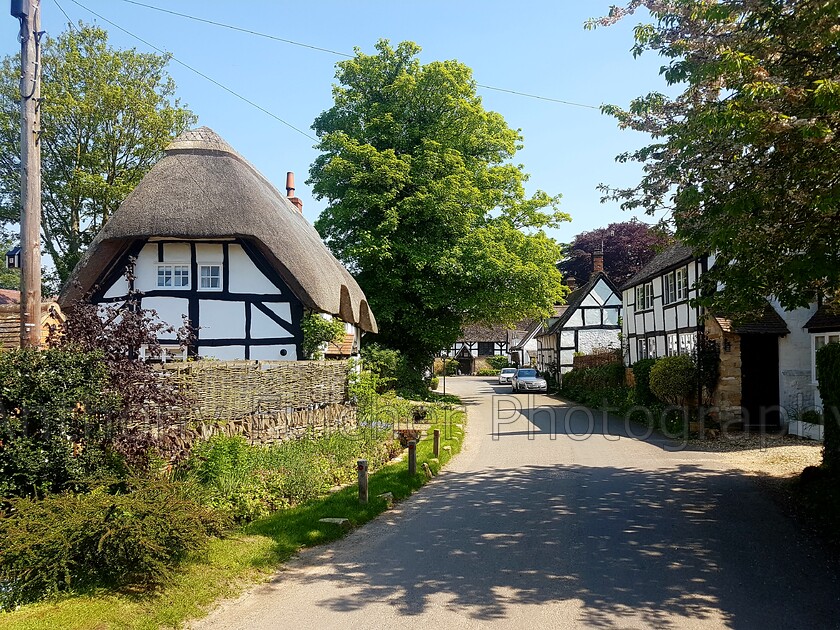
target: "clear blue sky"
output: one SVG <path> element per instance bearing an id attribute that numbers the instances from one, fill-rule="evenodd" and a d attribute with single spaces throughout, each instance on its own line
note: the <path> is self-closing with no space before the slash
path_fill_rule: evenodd
<path id="1" fill-rule="evenodd" d="M 635 96 L 665 87 L 658 75 L 660 60 L 650 55 L 632 59 L 632 21 L 609 28 L 585 31 L 584 20 L 606 13 L 610 0 L 467 1 L 413 0 L 317 0 L 308 2 L 192 0 L 141 0 L 149 4 L 350 54 L 355 46 L 370 54 L 378 38 L 416 41 L 423 49 L 421 60 L 457 59 L 472 68 L 477 83 L 597 106 L 606 103 L 625 105 Z M 338 56 L 174 17 L 119 0 L 78 0 L 82 4 L 192 66 L 308 133 L 315 117 L 331 105 L 331 88 Z M 574 220 L 552 235 L 568 241 L 575 233 L 631 217 L 613 204 L 601 204 L 596 186 L 600 181 L 622 186 L 639 180 L 639 166 L 615 164 L 617 154 L 644 144 L 645 136 L 616 128 L 616 122 L 599 111 L 480 89 L 485 108 L 501 113 L 511 127 L 521 129 L 525 145 L 515 160 L 532 176 L 527 187 L 563 195 L 562 207 Z M 287 170 L 295 171 L 305 214 L 312 221 L 326 205 L 313 199 L 305 180 L 316 153 L 314 142 L 173 62 L 169 69 L 176 82 L 180 98 L 199 116 L 199 124 L 211 126 L 282 190 Z M 97 23 L 109 31 L 112 46 L 150 51 L 149 47 L 94 16 L 72 0 L 57 0 L 71 19 Z M 42 0 L 42 27 L 52 36 L 64 30 L 66 21 L 54 0 Z M 16 53 L 17 22 L 7 15 L 4 54 Z"/>

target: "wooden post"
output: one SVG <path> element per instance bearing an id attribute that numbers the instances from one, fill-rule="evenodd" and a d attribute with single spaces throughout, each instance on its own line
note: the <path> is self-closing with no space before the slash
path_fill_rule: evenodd
<path id="1" fill-rule="evenodd" d="M 440 454 L 440 429 L 434 429 L 433 436 L 433 453 L 435 458 L 438 458 Z"/>
<path id="2" fill-rule="evenodd" d="M 41 289 L 41 169 L 40 146 L 40 97 L 41 61 L 40 0 L 23 0 L 25 15 L 20 15 L 21 61 L 20 103 L 21 115 L 21 326 L 20 332 L 21 347 L 40 347 Z"/>
<path id="3" fill-rule="evenodd" d="M 416 448 L 416 441 L 411 440 L 408 444 L 408 470 L 409 476 L 414 476 L 417 471 Z"/>
<path id="4" fill-rule="evenodd" d="M 368 464 L 367 460 L 361 459 L 357 463 L 359 502 L 362 504 L 368 504 Z"/>

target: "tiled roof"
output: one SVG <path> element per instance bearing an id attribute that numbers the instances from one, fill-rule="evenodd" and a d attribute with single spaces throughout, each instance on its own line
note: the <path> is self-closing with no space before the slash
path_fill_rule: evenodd
<path id="1" fill-rule="evenodd" d="M 621 287 L 621 292 L 632 287 L 655 278 L 671 268 L 696 258 L 691 248 L 685 244 L 678 243 L 654 257 L 651 261 Z"/>
<path id="2" fill-rule="evenodd" d="M 804 326 L 810 332 L 815 332 L 836 331 L 840 330 L 840 304 L 823 304 Z"/>
<path id="3" fill-rule="evenodd" d="M 0 305 L 5 304 L 20 304 L 20 292 L 16 290 L 4 289 L 0 289 Z"/>
<path id="4" fill-rule="evenodd" d="M 11 349 L 20 347 L 20 308 L 18 304 L 2 304 L 0 308 L 0 349 Z M 64 320 L 64 316 L 57 304 L 51 302 L 42 304 L 41 324 L 42 322 L 41 341 L 45 342 L 49 332 L 48 325 L 57 323 Z"/>
<path id="5" fill-rule="evenodd" d="M 773 307 L 768 303 L 765 307 L 764 311 L 760 318 L 756 319 L 741 321 L 733 321 L 733 319 L 725 315 L 715 315 L 715 318 L 725 332 L 732 332 L 740 335 L 745 334 L 761 334 L 786 335 L 790 332 L 785 322 Z"/>

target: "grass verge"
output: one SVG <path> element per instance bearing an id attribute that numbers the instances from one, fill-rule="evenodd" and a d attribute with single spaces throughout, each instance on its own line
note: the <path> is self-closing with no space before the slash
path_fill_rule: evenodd
<path id="1" fill-rule="evenodd" d="M 0 614 L 0 626 L 5 630 L 37 630 L 59 628 L 67 630 L 82 630 L 107 628 L 140 630 L 176 626 L 188 619 L 203 616 L 211 604 L 220 598 L 233 596 L 248 586 L 273 574 L 279 564 L 302 548 L 322 544 L 342 537 L 345 533 L 335 525 L 317 522 L 320 518 L 345 517 L 357 528 L 387 509 L 386 501 L 376 496 L 390 491 L 397 502 L 407 497 L 427 482 L 421 464 L 426 461 L 435 475 L 461 448 L 465 418 L 462 411 L 433 408 L 428 435 L 417 444 L 418 474 L 409 477 L 406 459 L 388 464 L 372 474 L 369 479 L 370 502 L 365 506 L 358 503 L 356 486 L 350 486 L 331 494 L 251 523 L 236 535 L 213 541 L 208 551 L 186 563 L 169 582 L 152 592 L 96 590 L 26 605 L 14 611 Z M 441 430 L 441 446 L 449 446 L 452 451 L 442 450 L 436 462 L 433 454 L 432 431 L 435 427 Z"/>

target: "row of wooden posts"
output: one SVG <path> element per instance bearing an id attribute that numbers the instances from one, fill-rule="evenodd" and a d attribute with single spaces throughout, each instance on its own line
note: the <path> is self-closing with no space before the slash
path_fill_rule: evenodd
<path id="1" fill-rule="evenodd" d="M 359 502 L 362 504 L 367 504 L 369 500 L 368 487 L 368 461 L 364 459 L 357 460 L 358 484 L 358 490 Z M 408 442 L 408 475 L 412 477 L 416 474 L 417 470 L 416 451 L 416 441 L 413 440 Z M 439 458 L 440 454 L 440 429 L 435 429 L 433 433 L 433 454 L 435 458 Z"/>

